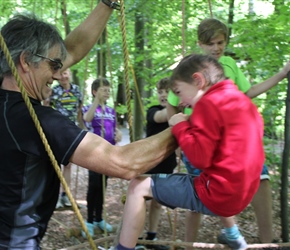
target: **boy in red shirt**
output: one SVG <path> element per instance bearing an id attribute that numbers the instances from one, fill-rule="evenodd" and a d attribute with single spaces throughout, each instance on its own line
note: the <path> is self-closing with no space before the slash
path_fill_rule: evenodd
<path id="1" fill-rule="evenodd" d="M 224 227 L 221 240 L 233 249 L 240 250 L 248 248 L 236 225 L 233 216 L 241 212 L 251 201 L 259 186 L 262 167 L 264 161 L 263 138 L 263 121 L 257 109 L 250 99 L 237 89 L 233 82 L 225 77 L 223 68 L 213 57 L 202 55 L 191 55 L 184 58 L 173 72 L 171 79 L 173 92 L 179 97 L 181 102 L 194 108 L 191 117 L 181 113 L 172 116 L 169 123 L 180 147 L 187 156 L 192 165 L 203 171 L 198 178 L 188 174 L 157 174 L 150 177 L 140 177 L 131 181 L 128 191 L 123 218 L 123 224 L 117 249 L 122 250 L 133 249 L 143 228 L 146 213 L 145 200 L 149 198 L 153 198 L 160 203 L 171 208 L 181 207 L 212 216 L 219 216 Z"/>

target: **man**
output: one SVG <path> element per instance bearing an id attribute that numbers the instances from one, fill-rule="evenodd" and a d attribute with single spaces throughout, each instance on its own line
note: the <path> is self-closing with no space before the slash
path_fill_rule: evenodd
<path id="1" fill-rule="evenodd" d="M 51 101 L 51 106 L 66 116 L 77 125 L 83 128 L 82 114 L 81 110 L 83 101 L 83 97 L 79 87 L 75 84 L 71 83 L 71 73 L 70 69 L 67 69 L 62 72 L 60 81 L 58 80 L 59 85 L 55 86 L 52 90 Z M 63 188 L 63 190 L 59 198 L 56 207 L 56 209 L 64 207 L 72 207 L 71 203 Z M 69 187 L 71 183 L 71 168 L 73 164 L 69 163 L 68 165 L 62 166 L 63 170 L 63 175 L 65 180 Z"/>
<path id="2" fill-rule="evenodd" d="M 19 16 L 12 19 L 2 27 L 1 32 L 16 66 L 17 72 L 29 97 L 44 132 L 58 163 L 66 165 L 70 162 L 94 171 L 107 175 L 126 179 L 130 179 L 149 170 L 161 161 L 176 149 L 176 143 L 169 129 L 155 136 L 123 146 L 114 146 L 95 134 L 82 130 L 66 117 L 52 108 L 41 105 L 41 101 L 48 98 L 53 80 L 61 80 L 61 72 L 83 59 L 97 41 L 101 34 L 113 10 L 118 3 L 102 0 L 81 24 L 77 27 L 63 40 L 55 27 L 33 17 Z M 0 88 L 0 149 L 0 157 L 1 161 L 0 170 L 0 248 L 13 250 L 20 249 L 39 250 L 41 240 L 45 233 L 50 218 L 54 210 L 58 197 L 60 183 L 26 106 L 24 102 L 15 78 L 7 62 L 2 50 L 0 56 L 0 75 L 4 76 Z"/>

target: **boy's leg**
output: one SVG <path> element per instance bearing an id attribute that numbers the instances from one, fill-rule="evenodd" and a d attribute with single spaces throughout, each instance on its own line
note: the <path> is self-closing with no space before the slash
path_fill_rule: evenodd
<path id="1" fill-rule="evenodd" d="M 197 241 L 198 233 L 202 217 L 202 214 L 188 210 L 187 212 L 186 210 L 186 218 L 185 225 L 186 229 L 185 230 L 185 241 L 188 242 L 195 242 Z M 186 156 L 182 153 L 182 160 L 185 165 L 186 168 L 188 173 L 194 176 L 199 176 L 201 172 L 201 170 L 195 168 L 189 161 Z M 194 248 L 192 247 L 186 247 L 186 250 L 191 250 Z"/>
<path id="2" fill-rule="evenodd" d="M 186 210 L 186 219 L 185 224 L 186 228 L 185 235 L 185 241 L 188 242 L 195 242 L 197 241 L 198 233 L 202 217 L 202 214 L 188 210 L 187 212 Z M 186 250 L 190 250 L 194 248 L 191 247 L 186 247 Z"/>
<path id="3" fill-rule="evenodd" d="M 63 175 L 66 182 L 69 188 L 70 188 L 71 182 L 71 171 L 72 163 L 69 163 L 69 164 L 63 167 Z M 68 207 L 72 206 L 72 205 L 69 199 L 64 190 L 63 188 L 62 197 L 62 201 L 64 205 Z"/>
<path id="4" fill-rule="evenodd" d="M 146 198 L 152 198 L 151 183 L 151 178 L 147 177 L 148 178 L 143 178 L 139 177 L 139 178 L 134 179 L 130 182 L 128 190 L 124 209 L 122 229 L 121 229 L 119 242 L 123 247 L 130 248 L 134 248 L 143 229 L 146 215 Z"/>
<path id="5" fill-rule="evenodd" d="M 156 200 L 152 199 L 150 202 L 149 216 L 148 217 L 149 223 L 148 231 L 151 232 L 157 232 L 161 210 L 161 206 L 162 207 Z"/>
<path id="6" fill-rule="evenodd" d="M 235 222 L 234 216 L 230 216 L 232 217 L 220 217 L 220 219 L 224 227 L 224 228 L 218 238 L 218 242 L 223 244 L 227 244 L 231 249 L 238 250 L 242 250 L 247 249 L 247 244 L 245 240 L 242 236 Z"/>
<path id="7" fill-rule="evenodd" d="M 272 199 L 270 181 L 267 179 L 263 179 L 265 180 L 261 180 L 260 185 L 252 201 L 252 203 L 255 213 L 257 221 L 257 223 L 259 231 L 259 238 L 262 243 L 270 243 L 273 241 L 272 222 Z"/>

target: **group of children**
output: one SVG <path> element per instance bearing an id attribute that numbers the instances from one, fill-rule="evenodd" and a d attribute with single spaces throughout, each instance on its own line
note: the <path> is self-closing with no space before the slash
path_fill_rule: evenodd
<path id="1" fill-rule="evenodd" d="M 259 231 L 260 241 L 264 243 L 273 242 L 272 223 L 272 201 L 268 170 L 264 163 L 263 136 L 263 121 L 257 109 L 249 98 L 253 98 L 276 85 L 287 76 L 290 69 L 289 61 L 280 72 L 263 82 L 252 86 L 232 58 L 223 55 L 228 39 L 228 30 L 225 24 L 216 19 L 211 18 L 203 20 L 198 27 L 198 43 L 205 55 L 193 54 L 183 58 L 170 77 L 158 81 L 157 88 L 160 105 L 152 107 L 148 110 L 147 119 L 147 129 L 153 126 L 157 128 L 169 123 L 181 149 L 183 159 L 189 174 L 170 174 L 173 170 L 169 162 L 160 169 L 160 164 L 150 172 L 152 177 L 140 177 L 131 181 L 128 190 L 119 242 L 116 248 L 120 250 L 134 249 L 145 222 L 146 208 L 145 200 L 152 199 L 151 204 L 161 204 L 171 208 L 179 207 L 188 209 L 186 224 L 186 236 L 185 240 L 191 242 L 196 240 L 201 214 L 219 216 L 224 227 L 217 239 L 221 244 L 227 244 L 233 249 L 241 250 L 247 248 L 247 244 L 240 232 L 235 222 L 234 216 L 240 213 L 252 202 L 256 215 Z M 149 213 L 149 226 L 146 239 L 156 239 L 157 232 L 158 216 L 155 217 L 154 226 L 152 226 L 151 211 L 154 215 L 154 206 L 151 205 Z M 165 246 L 151 245 L 150 248 L 166 250 Z M 171 163 L 176 164 L 175 160 L 171 159 Z M 140 250 L 140 244 L 135 248 Z M 162 85 L 165 81 L 169 85 Z"/>
<path id="2" fill-rule="evenodd" d="M 170 126 L 180 147 L 183 161 L 189 174 L 172 174 L 177 164 L 175 152 L 150 171 L 151 177 L 140 177 L 132 180 L 129 185 L 123 217 L 123 223 L 117 250 L 141 249 L 145 246 L 135 244 L 141 234 L 145 220 L 146 200 L 151 199 L 149 215 L 149 224 L 146 240 L 156 240 L 161 205 L 173 208 L 179 207 L 188 209 L 186 224 L 186 241 L 196 241 L 201 215 L 205 214 L 219 217 L 224 228 L 218 238 L 219 243 L 227 244 L 233 249 L 242 250 L 248 247 L 236 224 L 234 216 L 240 213 L 252 202 L 257 218 L 261 242 L 272 242 L 272 206 L 270 182 L 267 168 L 264 164 L 263 135 L 263 121 L 257 109 L 250 99 L 270 89 L 286 77 L 290 69 L 289 61 L 279 73 L 264 82 L 251 86 L 233 59 L 223 54 L 228 40 L 228 30 L 225 24 L 216 19 L 211 18 L 203 20 L 198 27 L 198 43 L 205 55 L 192 54 L 183 58 L 170 77 L 162 79 L 157 83 L 159 105 L 151 106 L 147 112 L 147 137 L 158 133 Z M 88 129 L 101 136 L 114 145 L 121 140 L 121 134 L 117 127 L 115 110 L 105 104 L 110 96 L 110 84 L 104 77 L 94 81 L 92 85 L 93 102 L 82 109 L 83 117 Z M 88 215 L 86 225 L 92 237 L 96 226 L 111 233 L 113 227 L 102 219 L 103 203 L 103 186 L 107 185 L 107 177 L 89 170 L 89 183 L 87 197 Z M 156 250 L 164 250 L 169 248 L 161 245 L 149 245 Z"/>

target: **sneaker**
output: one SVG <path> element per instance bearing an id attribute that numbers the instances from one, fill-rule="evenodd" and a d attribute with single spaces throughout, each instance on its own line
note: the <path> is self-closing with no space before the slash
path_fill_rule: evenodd
<path id="1" fill-rule="evenodd" d="M 86 222 L 85 224 L 91 237 L 95 236 L 94 235 L 94 225 L 91 223 Z M 86 234 L 82 229 L 81 233 L 83 238 L 87 239 L 87 235 Z"/>
<path id="2" fill-rule="evenodd" d="M 72 205 L 67 195 L 62 196 L 61 198 L 63 205 L 67 207 L 71 207 Z"/>
<path id="3" fill-rule="evenodd" d="M 144 245 L 138 244 L 135 246 L 135 250 L 147 250 L 147 249 Z"/>
<path id="4" fill-rule="evenodd" d="M 227 238 L 224 231 L 222 231 L 220 235 L 218 235 L 217 239 L 218 243 L 223 244 L 227 244 L 231 249 L 236 250 L 242 250 L 247 249 L 247 244 L 244 238 L 245 237 L 239 236 L 237 239 L 231 240 Z"/>
<path id="5" fill-rule="evenodd" d="M 169 250 L 170 248 L 170 246 L 162 245 L 146 245 L 147 250 L 148 249 L 161 250 Z M 154 238 L 153 241 L 157 241 L 158 239 L 159 238 Z"/>
<path id="6" fill-rule="evenodd" d="M 56 209 L 59 209 L 64 207 L 62 201 L 61 197 L 59 197 L 56 205 Z"/>
<path id="7" fill-rule="evenodd" d="M 103 220 L 100 222 L 94 222 L 94 226 L 99 228 L 103 231 L 105 231 L 105 225 L 106 227 L 106 231 L 109 233 L 113 231 L 113 229 L 111 225 Z"/>

